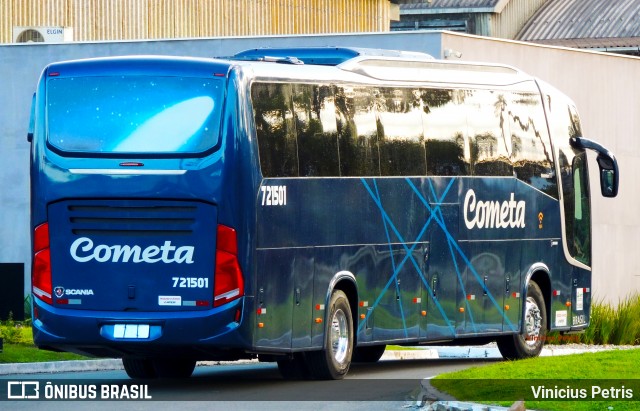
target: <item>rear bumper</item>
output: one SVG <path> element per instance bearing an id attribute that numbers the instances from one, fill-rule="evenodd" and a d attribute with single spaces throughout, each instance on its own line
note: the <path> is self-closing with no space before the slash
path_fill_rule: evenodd
<path id="1" fill-rule="evenodd" d="M 160 312 L 116 312 L 61 309 L 44 303 L 34 297 L 34 309 L 33 334 L 35 344 L 40 348 L 53 350 L 74 352 L 86 355 L 106 357 L 142 356 L 146 357 L 159 356 L 168 354 L 197 359 L 226 359 L 241 358 L 244 351 L 248 349 L 248 340 L 242 337 L 244 297 L 223 306 L 204 311 Z M 137 335 L 133 333 L 122 333 L 123 325 L 136 329 L 138 325 L 142 331 Z"/>

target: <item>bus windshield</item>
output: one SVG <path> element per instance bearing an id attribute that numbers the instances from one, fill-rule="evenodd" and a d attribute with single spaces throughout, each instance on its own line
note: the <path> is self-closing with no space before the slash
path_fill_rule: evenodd
<path id="1" fill-rule="evenodd" d="M 113 76 L 109 77 L 70 77 L 49 79 L 47 86 L 47 105 L 48 141 L 54 147 L 65 152 L 133 154 L 197 154 L 214 147 L 218 141 L 223 83 L 216 79 L 184 77 Z"/>

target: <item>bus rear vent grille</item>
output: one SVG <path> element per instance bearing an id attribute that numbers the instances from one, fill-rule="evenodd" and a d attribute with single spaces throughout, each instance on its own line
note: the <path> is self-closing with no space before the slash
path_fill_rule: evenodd
<path id="1" fill-rule="evenodd" d="M 178 202 L 170 202 L 173 204 L 162 204 L 145 202 L 139 203 L 131 201 L 120 201 L 107 204 L 69 203 L 64 208 L 73 234 L 79 236 L 103 235 L 126 236 L 167 236 L 192 235 L 197 221 L 198 204 L 175 204 Z"/>

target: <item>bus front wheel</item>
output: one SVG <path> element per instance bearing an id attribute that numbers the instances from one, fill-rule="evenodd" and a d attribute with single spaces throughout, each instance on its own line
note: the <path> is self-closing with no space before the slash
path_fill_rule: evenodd
<path id="1" fill-rule="evenodd" d="M 539 287 L 535 282 L 531 282 L 528 287 L 525 303 L 525 310 L 524 327 L 520 334 L 512 335 L 501 337 L 496 341 L 500 352 L 505 359 L 513 360 L 534 357 L 539 355 L 543 347 L 547 332 L 547 314 L 543 296 Z"/>
<path id="2" fill-rule="evenodd" d="M 324 350 L 305 353 L 309 370 L 313 378 L 325 380 L 332 379 L 342 379 L 348 372 L 351 362 L 353 350 L 353 322 L 350 305 L 347 297 L 342 290 L 337 290 L 332 293 L 329 306 L 329 314 L 327 318 L 325 330 L 325 346 Z"/>

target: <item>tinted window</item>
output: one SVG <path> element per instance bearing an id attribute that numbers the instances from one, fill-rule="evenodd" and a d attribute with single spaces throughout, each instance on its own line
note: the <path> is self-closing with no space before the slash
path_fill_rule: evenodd
<path id="1" fill-rule="evenodd" d="M 468 143 L 467 142 L 466 111 L 464 103 L 467 92 L 463 90 L 431 89 L 425 89 L 420 91 L 424 115 L 424 123 L 426 144 L 427 174 L 435 176 L 460 175 L 468 175 L 470 171 Z"/>
<path id="2" fill-rule="evenodd" d="M 291 96 L 291 85 L 285 84 L 275 84 L 255 83 L 252 88 L 252 94 L 254 114 L 257 132 L 261 169 L 264 177 L 289 177 L 298 175 L 298 164 L 297 145 Z"/>
<path id="3" fill-rule="evenodd" d="M 382 176 L 426 176 L 426 157 L 423 132 L 421 103 L 419 90 L 404 88 L 382 88 L 373 90 L 374 101 L 377 115 L 377 130 L 380 155 L 380 168 Z"/>
<path id="4" fill-rule="evenodd" d="M 553 165 L 551 149 L 546 121 L 539 95 L 530 93 L 511 93 L 506 115 L 510 124 L 511 138 L 511 157 L 516 175 L 519 179 L 558 199 L 557 187 Z"/>
<path id="5" fill-rule="evenodd" d="M 83 77 L 50 79 L 47 83 L 47 119 L 49 143 L 61 150 L 71 152 L 111 153 L 199 153 L 214 146 L 218 142 L 223 82 L 213 79 L 172 77 L 115 76 L 111 77 Z"/>
<path id="6" fill-rule="evenodd" d="M 335 98 L 337 122 L 337 128 L 339 137 L 340 170 L 341 176 L 380 176 L 379 165 L 379 156 L 376 125 L 376 118 L 373 105 L 373 97 L 370 88 L 345 86 L 335 88 Z"/>
<path id="7" fill-rule="evenodd" d="M 339 176 L 339 167 L 336 114 L 336 108 L 332 89 L 328 86 L 306 85 L 293 85 L 293 106 L 295 117 L 295 127 L 297 138 L 300 176 Z"/>
<path id="8" fill-rule="evenodd" d="M 270 84 L 258 83 L 253 85 L 252 93 L 262 170 L 264 177 L 309 176 L 451 176 L 514 176 L 557 198 L 557 190 L 549 150 L 550 144 L 543 110 L 536 94 L 501 91 L 453 89 L 421 89 L 340 85 L 334 86 L 311 84 Z"/>
<path id="9" fill-rule="evenodd" d="M 465 99 L 467 111 L 467 119 L 470 142 L 470 154 L 472 165 L 472 174 L 478 176 L 513 176 L 513 170 L 510 159 L 511 145 L 508 118 L 508 95 L 502 92 L 483 90 L 472 90 L 467 92 Z"/>

